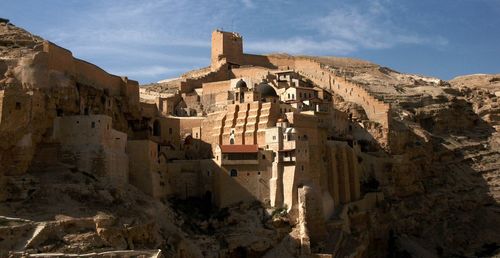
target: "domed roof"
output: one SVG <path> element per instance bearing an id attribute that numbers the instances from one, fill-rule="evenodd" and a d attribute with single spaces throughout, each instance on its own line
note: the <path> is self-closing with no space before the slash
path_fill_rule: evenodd
<path id="1" fill-rule="evenodd" d="M 234 87 L 239 88 L 246 88 L 247 86 L 246 82 L 241 79 L 236 83 L 236 86 Z"/>
<path id="2" fill-rule="evenodd" d="M 278 96 L 274 88 L 268 84 L 266 83 L 262 83 L 257 86 L 257 91 L 261 94 L 261 98 L 274 97 L 278 97 Z"/>

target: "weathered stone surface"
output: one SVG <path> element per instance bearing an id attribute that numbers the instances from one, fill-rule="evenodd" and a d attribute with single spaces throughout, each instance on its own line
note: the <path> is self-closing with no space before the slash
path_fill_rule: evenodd
<path id="1" fill-rule="evenodd" d="M 215 37 L 232 37 L 235 48 L 214 48 L 211 67 L 189 72 L 174 80 L 163 81 L 141 89 L 141 103 L 137 82 L 108 74 L 95 66 L 74 58 L 70 52 L 0 19 L 0 216 L 0 256 L 27 257 L 36 254 L 67 257 L 77 255 L 94 257 L 143 255 L 149 257 L 303 257 L 378 257 L 411 255 L 415 257 L 452 256 L 492 256 L 499 252 L 500 153 L 499 120 L 500 75 L 475 75 L 459 77 L 447 82 L 435 78 L 400 73 L 365 61 L 345 58 L 278 55 L 263 56 L 243 54 L 239 34 L 215 31 Z M 277 88 L 279 83 L 304 83 L 304 90 L 315 89 L 334 100 L 327 105 L 338 112 L 332 117 L 321 117 L 319 108 L 302 112 L 282 111 L 280 99 L 258 99 L 256 91 L 243 91 L 248 99 L 229 96 L 236 78 L 249 77 L 248 82 L 267 80 Z M 225 157 L 229 152 L 211 152 L 219 144 L 234 145 L 235 135 L 238 146 L 252 145 L 265 150 L 258 162 L 270 163 L 289 158 L 282 171 L 272 166 L 273 175 L 264 179 L 265 169 L 239 171 L 239 181 L 228 175 L 223 184 L 206 179 L 229 171 L 220 170 L 222 159 L 231 166 L 242 165 Z M 264 132 L 279 123 L 293 138 L 301 122 L 309 135 L 288 148 L 279 145 L 274 153 Z M 74 124 L 85 124 L 74 139 L 59 126 L 65 116 Z M 296 151 L 304 143 L 311 144 L 293 162 L 301 165 L 294 168 L 291 156 L 282 156 L 283 151 Z M 123 155 L 133 154 L 135 174 L 130 179 Z M 104 131 L 122 131 L 115 134 L 91 134 L 91 129 L 108 120 L 114 122 L 100 127 Z M 280 66 L 292 70 L 298 78 L 279 78 Z M 224 209 L 214 209 L 211 205 L 214 199 L 230 200 Z M 124 138 L 145 142 L 125 151 Z M 334 118 L 335 125 L 326 133 L 318 130 Z M 203 90 L 214 92 L 203 102 Z M 254 160 L 241 159 L 243 166 L 250 166 Z M 332 132 L 340 127 L 348 133 Z M 166 195 L 183 198 L 167 200 Z"/>

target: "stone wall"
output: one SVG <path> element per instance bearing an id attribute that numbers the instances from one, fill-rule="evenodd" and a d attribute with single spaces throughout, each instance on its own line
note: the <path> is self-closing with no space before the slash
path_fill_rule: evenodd
<path id="1" fill-rule="evenodd" d="M 268 56 L 266 59 L 276 67 L 286 67 L 290 69 L 294 69 L 302 75 L 308 78 L 322 88 L 335 93 L 343 97 L 347 101 L 355 102 L 363 107 L 369 119 L 378 123 L 383 127 L 383 137 L 377 140 L 384 146 L 389 146 L 390 113 L 391 105 L 376 98 L 360 85 L 350 81 L 343 77 L 338 76 L 320 63 L 312 59 L 299 57 L 291 58 L 293 57 Z M 244 64 L 251 65 L 269 67 L 269 65 L 261 63 L 264 58 L 259 59 L 255 58 L 248 58 L 249 63 Z M 254 60 L 261 60 L 254 63 L 250 63 Z"/>
<path id="2" fill-rule="evenodd" d="M 30 120 L 31 108 L 31 95 L 30 95 L 19 89 L 13 88 L 4 90 L 0 90 L 0 132 L 5 131 L 14 131 L 18 129 L 25 128 L 28 124 Z"/>
<path id="3" fill-rule="evenodd" d="M 2 122 L 3 106 L 5 92 L 4 90 L 0 90 L 0 126 Z"/>
<path id="4" fill-rule="evenodd" d="M 137 105 L 139 101 L 138 81 L 129 80 L 125 77 L 121 77 L 109 74 L 97 66 L 82 60 L 77 59 L 73 57 L 71 52 L 50 42 L 46 41 L 43 45 L 43 50 L 46 56 L 47 68 L 50 70 L 58 71 L 67 76 L 72 76 L 77 82 L 95 87 L 96 88 L 105 90 L 111 96 L 127 96 L 131 105 Z"/>
<path id="5" fill-rule="evenodd" d="M 212 64 L 216 63 L 221 57 L 226 58 L 227 62 L 234 64 L 240 64 L 243 58 L 243 42 L 242 38 L 239 34 L 232 32 L 227 32 L 216 30 L 212 32 L 212 43 L 211 56 Z"/>
<path id="6" fill-rule="evenodd" d="M 230 96 L 229 92 L 231 89 L 231 85 L 229 79 L 224 81 L 213 82 L 207 83 L 202 83 L 203 94 L 201 102 L 204 107 L 208 107 L 216 105 L 226 104 L 227 106 L 229 99 L 230 101 Z"/>
<path id="7" fill-rule="evenodd" d="M 266 204 L 270 204 L 270 195 L 269 182 L 272 176 L 272 152 L 268 151 L 260 150 L 257 155 L 257 160 L 255 160 L 255 164 L 245 164 L 242 162 L 228 164 L 223 159 L 223 158 L 219 148 L 215 153 L 220 158 L 215 162 L 220 165 L 220 166 L 217 176 L 215 188 L 215 202 L 220 207 L 225 207 L 240 202 L 248 202 L 259 201 Z M 236 170 L 236 176 L 231 176 L 231 170 Z"/>
<path id="8" fill-rule="evenodd" d="M 188 93 L 193 91 L 194 89 L 201 88 L 203 83 L 211 82 L 222 81 L 229 79 L 228 65 L 225 59 L 219 61 L 220 63 L 216 69 L 214 68 L 210 73 L 197 77 L 193 77 L 184 79 L 180 84 L 180 89 L 179 89 L 181 93 Z"/>
<path id="9" fill-rule="evenodd" d="M 164 186 L 167 179 L 165 172 L 160 170 L 160 165 L 158 162 L 158 146 L 155 142 L 148 140 L 133 140 L 127 142 L 127 152 L 130 158 L 130 168 L 129 179 L 130 183 L 145 193 L 156 198 L 160 198 L 166 195 L 167 187 Z"/>
<path id="10" fill-rule="evenodd" d="M 261 80 L 266 79 L 269 75 L 269 68 L 250 66 L 252 67 L 243 67 L 235 68 L 231 69 L 231 74 L 232 78 L 239 78 L 246 77 L 251 78 L 255 80 Z M 250 88 L 250 85 L 247 86 Z"/>
<path id="11" fill-rule="evenodd" d="M 220 169 L 210 158 L 205 160 L 176 160 L 167 164 L 167 170 L 169 189 L 169 195 L 175 196 L 182 199 L 185 199 L 189 197 L 204 197 L 209 192 L 211 198 L 215 198 L 214 188 L 215 180 Z"/>
<path id="12" fill-rule="evenodd" d="M 53 140 L 61 144 L 62 151 L 62 155 L 61 159 L 65 162 L 76 165 L 79 170 L 99 176 L 108 177 L 113 182 L 122 185 L 128 183 L 128 157 L 125 152 L 127 138 L 127 134 L 112 129 L 112 121 L 109 116 L 101 115 L 90 115 L 88 116 L 71 116 L 57 117 L 54 121 Z"/>

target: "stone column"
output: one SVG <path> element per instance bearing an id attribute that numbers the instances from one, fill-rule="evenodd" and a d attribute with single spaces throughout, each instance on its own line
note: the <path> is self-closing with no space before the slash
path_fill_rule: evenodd
<path id="1" fill-rule="evenodd" d="M 351 196 L 351 200 L 354 201 L 359 199 L 360 197 L 360 185 L 359 172 L 359 168 L 357 160 L 357 156 L 354 150 L 349 148 L 347 156 L 349 157 L 349 177 Z"/>
<path id="2" fill-rule="evenodd" d="M 270 205 L 273 207 L 282 207 L 283 205 L 283 166 L 277 162 L 273 162 L 272 165 L 272 177 L 270 180 Z"/>
<path id="3" fill-rule="evenodd" d="M 340 202 L 344 204 L 350 202 L 350 191 L 349 176 L 349 172 L 348 161 L 346 153 L 346 147 L 344 146 L 339 146 L 337 158 L 338 163 L 339 177 Z"/>
<path id="4" fill-rule="evenodd" d="M 339 179 L 338 162 L 339 162 L 336 157 L 337 153 L 337 149 L 335 147 L 331 148 L 330 147 L 331 152 L 330 156 L 331 160 L 330 160 L 332 171 L 331 170 L 330 180 L 331 184 L 330 185 L 330 192 L 334 201 L 334 205 L 336 206 L 340 203 L 339 188 Z"/>
<path id="5" fill-rule="evenodd" d="M 300 251 L 301 255 L 307 255 L 311 254 L 310 245 L 310 240 L 307 222 L 307 216 L 306 191 L 305 187 L 301 187 L 297 189 L 298 193 L 298 221 L 299 227 L 300 245 Z"/>

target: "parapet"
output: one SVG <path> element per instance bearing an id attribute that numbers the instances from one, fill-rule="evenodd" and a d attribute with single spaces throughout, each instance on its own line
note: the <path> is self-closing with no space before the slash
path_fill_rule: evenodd
<path id="1" fill-rule="evenodd" d="M 46 65 L 47 69 L 57 71 L 66 76 L 75 80 L 77 83 L 90 86 L 104 91 L 111 96 L 123 96 L 127 97 L 128 104 L 132 107 L 139 107 L 139 85 L 137 81 L 131 80 L 126 77 L 122 77 L 110 74 L 99 67 L 88 62 L 73 57 L 72 52 L 49 41 L 44 41 L 43 46 L 43 52 L 39 53 L 44 57 L 39 59 Z M 137 108 L 130 108 L 129 112 L 137 111 Z M 52 88 L 53 86 L 49 83 Z"/>

